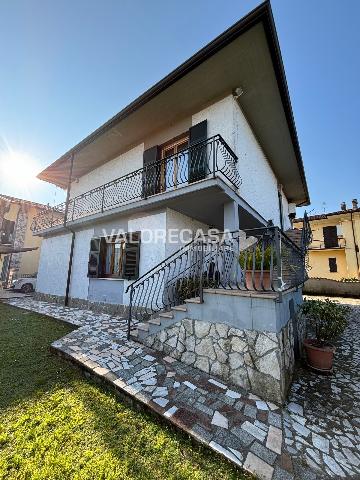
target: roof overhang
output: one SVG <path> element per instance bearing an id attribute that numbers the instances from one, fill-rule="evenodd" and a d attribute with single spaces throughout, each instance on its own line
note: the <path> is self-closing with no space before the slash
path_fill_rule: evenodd
<path id="1" fill-rule="evenodd" d="M 309 196 L 284 70 L 270 3 L 265 2 L 251 12 L 134 101 L 39 174 L 39 178 L 65 188 L 68 183 L 71 157 L 74 156 L 73 173 L 71 178 L 78 178 L 140 143 L 149 135 L 197 111 L 207 104 L 241 87 L 244 92 L 239 99 L 240 105 L 263 149 L 289 201 L 301 205 L 309 204 Z"/>

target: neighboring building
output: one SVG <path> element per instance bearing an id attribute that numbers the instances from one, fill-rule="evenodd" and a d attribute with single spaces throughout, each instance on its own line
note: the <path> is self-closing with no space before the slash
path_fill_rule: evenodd
<path id="1" fill-rule="evenodd" d="M 304 279 L 303 254 L 282 232 L 290 229 L 296 206 L 309 204 L 309 196 L 270 3 L 266 2 L 221 35 L 44 170 L 38 178 L 67 189 L 67 201 L 54 209 L 47 209 L 34 220 L 34 233 L 43 237 L 37 285 L 38 297 L 92 308 L 109 305 L 125 314 L 131 305 L 132 318 L 145 321 L 132 333 L 145 342 L 144 333 L 150 337 L 167 328 L 161 320 L 146 322 L 158 312 L 171 323 L 176 318 L 163 312 L 193 297 L 202 305 L 193 314 L 196 321 L 233 325 L 233 332 L 256 331 L 259 335 L 256 350 L 249 356 L 256 362 L 245 366 L 240 358 L 229 368 L 229 351 L 218 358 L 213 353 L 197 367 L 208 371 L 211 358 L 212 372 L 256 391 L 268 391 L 270 397 L 278 401 L 282 399 L 292 373 L 294 343 L 292 323 L 296 306 L 301 300 L 301 285 Z M 247 240 L 233 234 L 229 244 L 219 242 L 215 250 L 196 241 L 185 247 L 182 240 L 170 241 L 171 231 L 177 230 L 193 232 L 200 228 L 206 232 L 212 227 L 233 231 L 246 230 Z M 185 345 L 181 353 L 171 346 L 173 354 L 188 362 L 195 362 L 195 353 L 184 356 Z M 169 347 L 161 333 L 163 341 L 151 340 L 160 349 Z M 158 230 L 166 232 L 166 238 L 156 238 Z M 224 293 L 224 289 L 237 291 L 236 297 Z M 115 235 L 119 229 L 126 233 L 118 239 Z M 203 286 L 221 287 L 213 292 Z M 250 257 L 257 260 L 250 269 Z M 190 311 L 179 305 L 178 312 Z"/>
<path id="2" fill-rule="evenodd" d="M 352 202 L 352 208 L 347 208 L 345 203 L 343 202 L 339 211 L 321 214 L 308 217 L 313 235 L 313 240 L 309 247 L 309 268 L 308 273 L 309 277 L 339 280 L 343 278 L 350 279 L 360 279 L 360 273 L 359 265 L 360 261 L 359 247 L 360 243 L 360 209 L 356 198 Z M 294 222 L 294 228 L 302 228 L 302 219 L 296 219 Z"/>
<path id="3" fill-rule="evenodd" d="M 11 284 L 13 278 L 18 278 L 24 275 L 31 275 L 37 273 L 38 267 L 41 241 L 41 237 L 34 236 L 30 227 L 34 218 L 43 210 L 45 206 L 37 203 L 0 194 L 0 285 L 7 286 Z"/>

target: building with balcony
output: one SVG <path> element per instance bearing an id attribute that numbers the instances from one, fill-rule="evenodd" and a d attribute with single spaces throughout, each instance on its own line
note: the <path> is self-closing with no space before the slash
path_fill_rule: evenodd
<path id="1" fill-rule="evenodd" d="M 331 212 L 308 217 L 312 232 L 312 241 L 309 246 L 309 266 L 308 273 L 309 277 L 330 279 L 334 280 L 349 279 L 360 279 L 360 273 L 359 267 L 360 257 L 359 251 L 360 233 L 360 210 L 357 199 L 352 199 L 352 208 L 347 208 L 345 202 L 342 203 L 339 211 Z M 294 221 L 294 228 L 301 228 L 303 219 L 299 218 Z"/>
<path id="2" fill-rule="evenodd" d="M 31 229 L 31 226 L 35 217 L 44 210 L 45 206 L 37 203 L 0 194 L 0 285 L 6 287 L 11 285 L 13 279 L 26 275 L 32 275 L 37 273 L 39 260 L 40 248 L 42 238 L 38 236 L 34 236 Z"/>
<path id="3" fill-rule="evenodd" d="M 240 333 L 249 330 L 259 332 L 259 341 L 252 359 L 270 350 L 269 356 L 258 363 L 245 364 L 243 359 L 230 369 L 228 351 L 215 362 L 211 352 L 212 372 L 256 391 L 267 390 L 271 398 L 281 402 L 291 377 L 295 348 L 293 322 L 296 306 L 301 300 L 301 286 L 304 280 L 304 253 L 306 234 L 298 247 L 287 234 L 297 206 L 309 204 L 309 197 L 283 65 L 270 4 L 265 2 L 198 52 L 40 173 L 39 178 L 68 190 L 66 202 L 54 208 L 45 208 L 33 221 L 34 234 L 43 238 L 37 285 L 38 298 L 95 308 L 111 308 L 129 316 L 129 334 L 160 349 L 169 349 L 184 361 L 195 362 L 195 355 L 184 346 L 177 350 L 166 341 L 165 330 L 191 316 L 198 322 L 219 323 Z M 230 232 L 226 238 L 220 236 L 210 239 L 212 229 Z M 210 369 L 208 357 L 202 364 L 205 370 Z"/>

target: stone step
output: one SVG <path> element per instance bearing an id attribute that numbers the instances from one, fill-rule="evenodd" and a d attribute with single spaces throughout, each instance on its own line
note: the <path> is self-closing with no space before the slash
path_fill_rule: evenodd
<path id="1" fill-rule="evenodd" d="M 137 324 L 137 328 L 138 330 L 147 331 L 149 330 L 149 323 L 143 323 L 141 322 Z"/>
<path id="2" fill-rule="evenodd" d="M 200 304 L 200 297 L 193 297 L 195 298 L 186 299 L 185 302 L 187 303 L 191 303 Z"/>
<path id="3" fill-rule="evenodd" d="M 160 312 L 159 317 L 163 318 L 172 319 L 174 317 L 172 313 L 164 312 L 165 313 L 161 313 Z"/>
<path id="4" fill-rule="evenodd" d="M 161 325 L 161 320 L 158 316 L 158 318 L 150 319 L 149 322 L 150 324 L 157 325 Z"/>
<path id="5" fill-rule="evenodd" d="M 187 308 L 186 305 L 178 305 L 180 306 L 176 306 L 172 307 L 172 310 L 176 311 L 187 312 Z"/>

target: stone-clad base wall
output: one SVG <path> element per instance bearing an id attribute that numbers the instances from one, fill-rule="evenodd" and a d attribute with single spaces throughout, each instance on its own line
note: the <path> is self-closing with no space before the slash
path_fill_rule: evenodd
<path id="1" fill-rule="evenodd" d="M 127 317 L 128 313 L 128 306 L 119 304 L 112 304 L 101 302 L 92 302 L 87 300 L 75 298 L 69 298 L 69 307 L 79 308 L 84 309 L 92 310 L 96 313 L 106 313 L 112 315 L 118 315 L 122 316 Z M 53 295 L 36 292 L 34 296 L 37 300 L 55 303 L 64 305 L 65 300 L 64 296 Z"/>
<path id="2" fill-rule="evenodd" d="M 166 353 L 187 364 L 251 391 L 265 399 L 280 403 L 284 401 L 291 379 L 294 366 L 293 327 L 291 320 L 278 334 L 271 332 L 263 332 L 251 330 L 240 330 L 221 323 L 211 323 L 197 320 L 185 319 L 168 328 L 147 337 L 144 342 L 147 346 Z"/>

